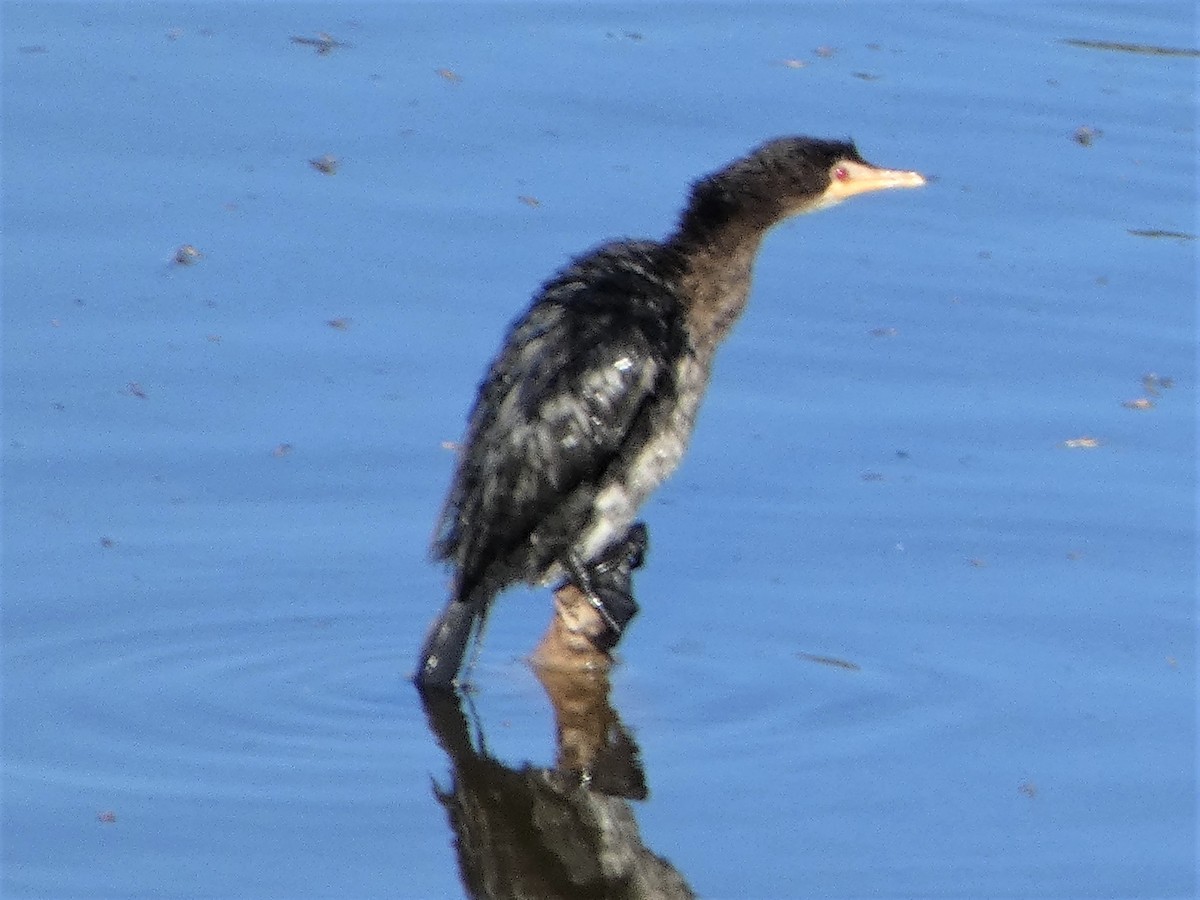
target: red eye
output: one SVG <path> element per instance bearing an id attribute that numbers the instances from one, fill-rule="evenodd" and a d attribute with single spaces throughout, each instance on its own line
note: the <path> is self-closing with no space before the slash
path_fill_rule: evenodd
<path id="1" fill-rule="evenodd" d="M 835 179 L 839 181 L 847 181 L 850 177 L 848 170 L 842 166 L 837 166 L 833 173 Z"/>

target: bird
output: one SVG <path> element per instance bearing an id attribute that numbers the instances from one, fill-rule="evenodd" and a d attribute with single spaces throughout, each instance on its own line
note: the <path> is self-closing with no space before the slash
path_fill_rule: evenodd
<path id="1" fill-rule="evenodd" d="M 789 217 L 825 208 L 859 194 L 926 184 L 920 172 L 877 167 L 863 159 L 853 141 L 790 136 L 773 139 L 694 183 L 675 230 L 663 240 L 627 239 L 607 242 L 574 259 L 541 287 L 526 312 L 516 319 L 478 389 L 450 487 L 435 530 L 432 556 L 453 570 L 450 598 L 426 635 L 413 679 L 421 689 L 456 686 L 467 647 L 481 632 L 495 598 L 512 585 L 572 582 L 585 594 L 609 628 L 611 646 L 635 611 L 629 573 L 640 565 L 648 542 L 645 524 L 635 521 L 642 504 L 679 464 L 692 433 L 718 350 L 747 305 L 754 262 L 767 231 Z"/>

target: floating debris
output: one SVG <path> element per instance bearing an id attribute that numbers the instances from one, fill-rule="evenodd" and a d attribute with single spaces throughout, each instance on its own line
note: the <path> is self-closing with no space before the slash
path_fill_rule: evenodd
<path id="1" fill-rule="evenodd" d="M 177 248 L 172 258 L 173 262 L 178 265 L 189 266 L 194 264 L 203 259 L 203 254 L 193 245 L 189 244 L 185 244 Z"/>
<path id="2" fill-rule="evenodd" d="M 881 482 L 885 480 L 885 477 L 883 473 L 872 471 L 862 472 L 860 476 L 861 480 L 865 482 Z"/>
<path id="3" fill-rule="evenodd" d="M 881 75 L 865 72 L 853 72 L 851 77 L 866 81 L 877 81 L 882 79 Z"/>
<path id="4" fill-rule="evenodd" d="M 828 46 L 823 45 L 814 49 L 813 54 L 820 58 L 831 58 L 836 55 L 838 49 Z"/>
<path id="5" fill-rule="evenodd" d="M 846 660 L 834 657 L 801 652 L 797 654 L 797 658 L 811 662 L 836 668 L 844 669 L 850 671 L 861 671 L 861 667 L 856 663 Z"/>
<path id="6" fill-rule="evenodd" d="M 1195 240 L 1195 235 L 1191 233 L 1176 231 L 1157 229 L 1127 229 L 1128 233 L 1133 236 L 1152 238 L 1159 238 L 1174 239 L 1184 241 Z"/>
<path id="7" fill-rule="evenodd" d="M 106 536 L 102 536 L 99 542 L 101 547 L 105 549 L 110 549 L 116 546 L 116 541 L 110 537 Z"/>
<path id="8" fill-rule="evenodd" d="M 973 568 L 986 568 L 987 564 L 986 560 L 979 558 L 968 558 L 967 563 Z"/>
<path id="9" fill-rule="evenodd" d="M 1036 798 L 1038 791 L 1036 784 L 1031 781 L 1023 781 L 1018 787 L 1018 792 L 1031 799 Z"/>
<path id="10" fill-rule="evenodd" d="M 1153 396 L 1160 396 L 1162 390 L 1168 390 L 1174 386 L 1174 379 L 1166 376 L 1160 376 L 1153 372 L 1143 375 L 1141 382 L 1144 389 L 1148 393 Z"/>
<path id="11" fill-rule="evenodd" d="M 1135 53 L 1146 55 L 1165 56 L 1176 56 L 1200 58 L 1200 50 L 1188 48 L 1172 48 L 1145 44 L 1099 40 L 1077 39 L 1060 39 L 1060 43 L 1079 48 Z"/>
<path id="12" fill-rule="evenodd" d="M 435 69 L 436 74 L 448 82 L 454 84 L 458 84 L 462 83 L 463 79 L 458 73 L 451 69 L 447 68 Z"/>
<path id="13" fill-rule="evenodd" d="M 884 338 L 896 336 L 899 332 L 895 327 L 879 327 L 868 330 L 868 334 L 873 337 L 880 338 Z"/>
<path id="14" fill-rule="evenodd" d="M 1087 436 L 1066 440 L 1062 442 L 1062 446 L 1071 449 L 1093 449 L 1101 446 L 1101 441 L 1093 437 Z"/>
<path id="15" fill-rule="evenodd" d="M 786 68 L 795 69 L 799 69 L 807 67 L 808 63 L 806 61 L 799 59 L 791 58 L 789 59 L 785 59 L 781 61 L 781 65 Z"/>
<path id="16" fill-rule="evenodd" d="M 126 393 L 131 396 L 141 399 L 146 399 L 149 397 L 138 382 L 129 382 L 126 387 Z"/>
<path id="17" fill-rule="evenodd" d="M 335 157 L 329 154 L 324 155 L 309 160 L 309 164 L 320 173 L 327 175 L 335 175 L 338 169 L 339 162 Z"/>
<path id="18" fill-rule="evenodd" d="M 314 47 L 318 55 L 326 55 L 336 48 L 348 48 L 352 45 L 337 40 L 327 33 L 321 32 L 314 38 L 298 36 L 292 36 L 291 41 L 296 44 Z"/>
<path id="19" fill-rule="evenodd" d="M 337 317 L 327 321 L 327 325 L 333 329 L 345 331 L 349 328 L 352 321 L 349 317 Z"/>
<path id="20" fill-rule="evenodd" d="M 535 197 L 528 195 L 519 195 L 517 199 L 523 204 L 532 208 L 539 208 L 542 202 Z"/>
<path id="21" fill-rule="evenodd" d="M 1153 398 L 1161 397 L 1163 390 L 1169 389 L 1174 386 L 1174 378 L 1160 376 L 1152 372 L 1143 375 L 1141 379 L 1142 388 L 1148 396 L 1139 397 L 1135 399 L 1123 401 L 1121 405 L 1125 408 L 1140 411 L 1153 409 L 1155 405 Z"/>
<path id="22" fill-rule="evenodd" d="M 1083 147 L 1090 147 L 1094 142 L 1098 138 L 1104 133 L 1100 130 L 1087 126 L 1082 126 L 1077 128 L 1073 135 L 1073 139 Z"/>
<path id="23" fill-rule="evenodd" d="M 293 446 L 289 443 L 279 443 L 271 452 L 272 456 L 276 458 L 281 458 L 287 456 L 292 452 Z"/>
<path id="24" fill-rule="evenodd" d="M 105 810 L 107 811 L 102 811 L 97 814 L 97 820 L 104 824 L 114 824 L 117 820 L 117 815 L 112 811 Z"/>

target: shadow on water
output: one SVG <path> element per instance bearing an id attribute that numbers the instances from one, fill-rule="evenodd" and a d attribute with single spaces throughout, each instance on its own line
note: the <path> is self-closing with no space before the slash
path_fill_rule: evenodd
<path id="1" fill-rule="evenodd" d="M 514 769 L 489 754 L 483 725 L 467 697 L 448 691 L 419 691 L 432 735 L 449 757 L 451 770 L 448 786 L 433 785 L 434 795 L 445 809 L 454 838 L 462 882 L 469 896 L 480 898 L 534 897 L 681 898 L 695 896 L 682 875 L 666 860 L 652 852 L 642 842 L 630 800 L 645 800 L 648 794 L 639 748 L 610 703 L 610 685 L 607 675 L 537 671 L 556 718 L 556 764 L 547 768 L 528 763 Z"/>

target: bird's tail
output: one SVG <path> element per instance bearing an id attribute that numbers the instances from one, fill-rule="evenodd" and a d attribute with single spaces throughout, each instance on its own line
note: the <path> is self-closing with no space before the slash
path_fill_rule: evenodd
<path id="1" fill-rule="evenodd" d="M 422 647 L 413 681 L 422 688 L 448 688 L 453 685 L 462 667 L 464 657 L 473 637 L 482 630 L 488 604 L 474 599 L 461 600 L 452 596 L 443 611 L 431 627 Z"/>

